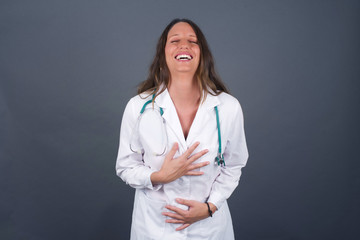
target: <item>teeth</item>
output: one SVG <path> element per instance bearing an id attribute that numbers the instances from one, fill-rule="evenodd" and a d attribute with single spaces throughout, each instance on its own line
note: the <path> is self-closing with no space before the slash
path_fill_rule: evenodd
<path id="1" fill-rule="evenodd" d="M 191 60 L 192 58 L 190 55 L 182 54 L 181 55 L 177 55 L 176 58 L 178 60 Z"/>

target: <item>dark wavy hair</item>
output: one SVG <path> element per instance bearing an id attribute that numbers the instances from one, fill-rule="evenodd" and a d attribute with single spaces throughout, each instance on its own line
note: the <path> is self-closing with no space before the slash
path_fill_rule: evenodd
<path id="1" fill-rule="evenodd" d="M 162 33 L 158 41 L 154 58 L 150 67 L 147 79 L 138 85 L 138 95 L 145 92 L 150 95 L 155 94 L 155 98 L 169 86 L 170 72 L 167 66 L 165 56 L 165 47 L 170 29 L 176 24 L 180 22 L 184 22 L 189 24 L 195 32 L 200 50 L 200 58 L 199 65 L 195 73 L 200 90 L 201 97 L 204 101 L 207 93 L 214 95 L 218 95 L 222 92 L 229 92 L 219 76 L 215 71 L 214 60 L 204 35 L 198 26 L 192 21 L 188 19 L 178 19 L 178 18 L 171 21 L 166 27 Z M 161 89 L 160 86 L 164 83 L 165 88 Z"/>

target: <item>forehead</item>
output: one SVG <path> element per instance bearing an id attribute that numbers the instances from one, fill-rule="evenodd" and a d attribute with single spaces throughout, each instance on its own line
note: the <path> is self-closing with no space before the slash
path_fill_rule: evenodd
<path id="1" fill-rule="evenodd" d="M 177 23 L 172 27 L 168 33 L 168 38 L 173 36 L 180 35 L 191 36 L 196 37 L 196 35 L 192 27 L 188 23 L 184 22 L 180 22 L 178 23 Z"/>

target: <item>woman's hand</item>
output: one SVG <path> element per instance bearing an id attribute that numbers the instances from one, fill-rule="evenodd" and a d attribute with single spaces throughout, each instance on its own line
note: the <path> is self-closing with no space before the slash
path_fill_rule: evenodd
<path id="1" fill-rule="evenodd" d="M 168 209 L 172 211 L 173 212 L 163 212 L 162 215 L 167 216 L 171 218 L 166 220 L 167 223 L 178 223 L 183 224 L 179 227 L 175 229 L 178 231 L 183 230 L 195 222 L 206 218 L 210 216 L 209 215 L 208 208 L 206 203 L 198 202 L 199 201 L 180 199 L 176 199 L 177 202 L 190 208 L 188 210 L 184 210 L 174 206 L 168 205 L 164 206 Z M 213 214 L 217 209 L 215 205 L 209 202 L 210 208 L 212 210 Z"/>
<path id="2" fill-rule="evenodd" d="M 205 166 L 209 164 L 209 161 L 193 164 L 194 160 L 195 161 L 208 152 L 208 150 L 206 149 L 199 152 L 190 157 L 192 153 L 200 143 L 196 142 L 184 153 L 180 156 L 176 158 L 173 158 L 175 154 L 178 149 L 178 145 L 179 144 L 175 143 L 170 151 L 166 156 L 164 160 L 163 164 L 160 170 L 151 174 L 151 180 L 153 184 L 162 184 L 171 182 L 185 175 L 197 176 L 205 173 L 198 171 L 192 171 Z"/>

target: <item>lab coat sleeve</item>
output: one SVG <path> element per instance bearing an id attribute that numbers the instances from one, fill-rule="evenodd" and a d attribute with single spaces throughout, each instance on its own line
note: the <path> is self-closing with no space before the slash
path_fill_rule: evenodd
<path id="1" fill-rule="evenodd" d="M 153 185 L 150 178 L 151 174 L 156 171 L 149 167 L 144 165 L 143 158 L 142 154 L 132 152 L 130 148 L 130 141 L 132 132 L 136 123 L 137 118 L 139 114 L 141 105 L 139 109 L 135 109 L 135 101 L 136 101 L 133 97 L 128 103 L 125 109 L 123 116 L 121 125 L 119 146 L 117 159 L 116 162 L 116 174 L 125 182 L 134 188 L 145 188 L 153 190 L 157 190 L 161 188 L 162 185 Z"/>
<path id="2" fill-rule="evenodd" d="M 243 115 L 241 107 L 237 99 L 233 110 L 230 117 L 223 119 L 227 127 L 227 131 L 229 131 L 229 136 L 227 139 L 223 155 L 225 160 L 226 166 L 225 168 L 221 168 L 221 172 L 215 180 L 212 187 L 208 201 L 212 203 L 219 209 L 226 199 L 229 198 L 232 193 L 237 186 L 241 175 L 241 170 L 246 164 L 248 157 L 248 152 L 245 138 L 244 125 Z"/>

